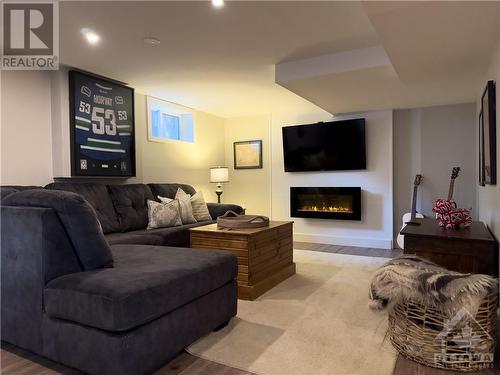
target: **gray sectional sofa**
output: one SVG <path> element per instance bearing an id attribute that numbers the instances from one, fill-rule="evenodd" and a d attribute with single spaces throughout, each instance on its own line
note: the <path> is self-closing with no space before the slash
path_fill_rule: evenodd
<path id="1" fill-rule="evenodd" d="M 225 324 L 237 313 L 237 260 L 232 254 L 222 251 L 209 251 L 178 247 L 188 245 L 188 226 L 146 231 L 147 212 L 144 201 L 159 195 L 173 197 L 179 184 L 121 185 L 108 186 L 93 184 L 53 183 L 42 189 L 3 186 L 1 212 L 1 330 L 3 340 L 67 365 L 92 374 L 147 374 L 162 366 L 195 340 Z M 238 206 L 211 205 L 209 209 L 214 218 L 229 208 L 238 210 Z M 195 192 L 186 184 L 183 188 L 188 193 Z"/>

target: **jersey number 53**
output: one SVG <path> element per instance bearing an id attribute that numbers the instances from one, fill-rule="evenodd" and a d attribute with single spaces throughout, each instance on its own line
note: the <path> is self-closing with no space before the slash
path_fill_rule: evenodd
<path id="1" fill-rule="evenodd" d="M 117 130 L 115 113 L 113 109 L 106 109 L 98 107 L 92 107 L 92 129 L 93 133 L 99 135 L 106 134 L 112 136 L 117 135 Z M 109 120 L 107 125 L 105 120 Z"/>

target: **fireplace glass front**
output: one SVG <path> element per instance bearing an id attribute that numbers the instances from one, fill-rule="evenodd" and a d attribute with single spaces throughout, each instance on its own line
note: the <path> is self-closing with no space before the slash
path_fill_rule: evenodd
<path id="1" fill-rule="evenodd" d="M 361 189 L 358 187 L 291 187 L 290 193 L 291 205 L 291 217 L 316 218 L 350 220 L 361 220 Z"/>

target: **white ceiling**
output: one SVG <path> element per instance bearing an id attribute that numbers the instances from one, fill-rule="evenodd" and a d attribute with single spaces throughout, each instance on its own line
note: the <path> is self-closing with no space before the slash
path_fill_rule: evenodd
<path id="1" fill-rule="evenodd" d="M 213 8 L 209 1 L 155 2 L 130 1 L 126 2 L 60 2 L 61 56 L 62 63 L 127 82 L 138 91 L 225 117 L 241 116 L 293 109 L 310 109 L 315 108 L 307 99 L 332 113 L 474 101 L 500 28 L 500 3 L 404 3 L 304 1 L 253 2 L 227 1 L 222 9 Z M 352 50 L 360 50 L 377 46 L 384 48 L 392 64 L 381 66 L 361 66 L 355 70 L 316 75 L 275 83 L 275 64 L 293 61 L 309 61 L 311 57 L 330 56 Z M 101 35 L 103 41 L 97 46 L 87 45 L 78 31 L 83 27 L 91 28 Z M 162 43 L 156 46 L 143 44 L 143 37 L 157 37 Z"/>
<path id="2" fill-rule="evenodd" d="M 280 79 L 280 73 L 277 81 L 283 86 L 332 113 L 339 113 L 390 108 L 402 108 L 471 102 L 475 100 L 483 85 L 493 48 L 499 36 L 500 26 L 500 2 L 364 2 L 363 6 L 389 58 L 390 64 L 357 69 L 346 72 L 334 72 L 287 79 Z M 301 60 L 294 62 L 303 71 L 308 71 L 308 60 Z M 325 60 L 334 61 L 334 56 L 325 56 Z M 280 64 L 276 69 L 285 68 L 287 64 Z"/>

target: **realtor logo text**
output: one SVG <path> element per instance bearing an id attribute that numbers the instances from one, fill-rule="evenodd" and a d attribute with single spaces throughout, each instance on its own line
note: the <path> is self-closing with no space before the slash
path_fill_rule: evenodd
<path id="1" fill-rule="evenodd" d="M 1 68 L 7 70 L 53 70 L 58 69 L 58 54 L 59 50 L 58 29 L 58 7 L 56 2 L 39 2 L 35 3 L 21 2 L 2 2 L 2 45 Z"/>

